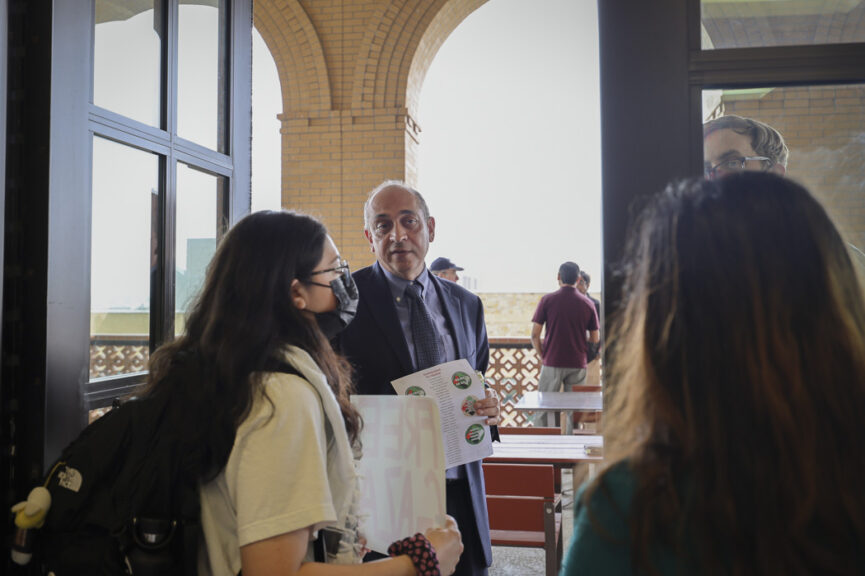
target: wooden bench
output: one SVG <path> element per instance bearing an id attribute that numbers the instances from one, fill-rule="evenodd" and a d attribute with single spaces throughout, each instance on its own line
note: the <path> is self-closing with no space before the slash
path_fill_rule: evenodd
<path id="1" fill-rule="evenodd" d="M 498 431 L 502 434 L 538 435 L 554 435 L 560 433 L 560 428 L 556 427 L 507 427 L 499 426 Z"/>
<path id="2" fill-rule="evenodd" d="M 500 434 L 533 435 L 555 435 L 560 434 L 560 429 L 556 427 L 505 427 L 499 426 L 498 430 Z M 562 493 L 561 467 L 555 467 L 555 493 Z"/>
<path id="3" fill-rule="evenodd" d="M 555 473 L 553 465 L 535 465 L 484 463 L 483 467 L 485 479 L 491 538 L 492 545 L 501 546 L 543 548 L 545 552 L 546 576 L 556 576 L 561 568 L 563 541 L 561 526 L 562 517 L 561 496 L 555 490 Z"/>

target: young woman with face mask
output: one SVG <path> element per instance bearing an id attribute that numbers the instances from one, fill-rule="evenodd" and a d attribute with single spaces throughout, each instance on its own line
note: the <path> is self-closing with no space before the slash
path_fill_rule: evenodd
<path id="1" fill-rule="evenodd" d="M 148 394 L 172 394 L 174 400 L 192 405 L 187 422 L 192 471 L 201 483 L 201 516 L 203 532 L 198 565 L 199 574 L 290 575 L 339 574 L 378 575 L 451 574 L 462 550 L 459 533 L 450 517 L 447 526 L 396 544 L 395 556 L 375 563 L 359 564 L 363 546 L 357 533 L 357 482 L 354 465 L 362 420 L 349 401 L 351 375 L 348 363 L 332 350 L 328 340 L 352 319 L 358 296 L 347 266 L 322 224 L 309 216 L 282 211 L 252 213 L 234 226 L 221 243 L 209 267 L 204 286 L 187 318 L 184 335 L 157 350 L 151 357 Z M 326 526 L 338 539 L 328 550 L 329 563 L 314 563 L 315 535 Z M 183 386 L 168 389 L 166 375 L 181 366 L 197 376 L 185 380 Z"/>

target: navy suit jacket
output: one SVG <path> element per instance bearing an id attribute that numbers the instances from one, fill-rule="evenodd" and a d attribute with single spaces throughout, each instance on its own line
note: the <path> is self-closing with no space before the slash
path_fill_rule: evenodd
<path id="1" fill-rule="evenodd" d="M 335 345 L 350 361 L 356 372 L 358 394 L 396 394 L 390 382 L 415 371 L 404 335 L 401 328 L 389 284 L 381 266 L 377 263 L 353 273 L 360 297 L 356 317 L 336 340 Z M 488 368 L 489 349 L 482 304 L 478 297 L 460 286 L 430 274 L 430 280 L 436 289 L 453 336 L 458 358 L 465 358 L 472 367 L 483 372 Z M 472 506 L 481 543 L 464 542 L 465 546 L 481 544 L 488 564 L 492 559 L 483 473 L 480 460 L 466 465 L 467 478 L 472 497 Z M 497 431 L 494 427 L 491 431 L 493 440 L 498 438 Z"/>

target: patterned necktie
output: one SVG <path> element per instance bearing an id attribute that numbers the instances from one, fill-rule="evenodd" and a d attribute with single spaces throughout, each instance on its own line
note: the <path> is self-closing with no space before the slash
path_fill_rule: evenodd
<path id="1" fill-rule="evenodd" d="M 413 281 L 407 288 L 405 294 L 410 302 L 410 318 L 411 330 L 415 349 L 416 369 L 421 370 L 442 363 L 442 354 L 438 334 L 429 311 L 421 296 L 421 286 Z"/>

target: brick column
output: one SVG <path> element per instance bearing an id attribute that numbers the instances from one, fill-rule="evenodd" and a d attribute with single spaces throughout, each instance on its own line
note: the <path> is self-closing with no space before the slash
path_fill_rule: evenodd
<path id="1" fill-rule="evenodd" d="M 404 109 L 391 108 L 354 111 L 326 111 L 311 113 L 281 114 L 283 151 L 282 206 L 309 213 L 324 221 L 344 257 L 356 268 L 371 264 L 373 258 L 363 234 L 362 208 L 369 191 L 386 179 L 404 179 L 411 183 L 414 179 L 413 159 L 407 163 L 407 148 L 413 150 L 417 143 L 416 126 Z"/>

